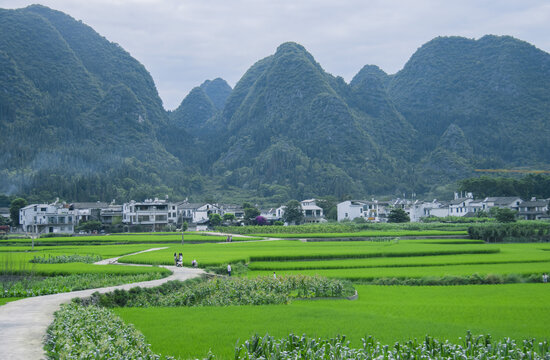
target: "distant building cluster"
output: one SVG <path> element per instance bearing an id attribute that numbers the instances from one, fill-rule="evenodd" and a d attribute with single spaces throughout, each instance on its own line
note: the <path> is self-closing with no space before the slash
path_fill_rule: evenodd
<path id="1" fill-rule="evenodd" d="M 435 200 L 429 202 L 417 200 L 396 199 L 391 201 L 365 200 L 350 200 L 342 202 L 337 205 L 338 221 L 352 220 L 356 218 L 361 218 L 373 222 L 386 222 L 390 211 L 396 208 L 401 208 L 409 215 L 411 222 L 418 222 L 427 217 L 437 217 L 442 218 L 451 216 L 462 217 L 472 217 L 479 216 L 482 211 L 487 213 L 493 208 L 508 208 L 517 212 L 517 219 L 530 220 L 548 219 L 549 199 L 538 200 L 534 197 L 526 202 L 519 197 L 487 197 L 483 199 L 474 199 L 472 193 L 466 193 L 464 197 L 455 192 L 453 200 L 447 202 Z"/>
<path id="2" fill-rule="evenodd" d="M 98 221 L 103 225 L 109 226 L 119 224 L 123 227 L 123 231 L 148 231 L 177 230 L 186 222 L 191 230 L 206 230 L 210 214 L 218 214 L 222 216 L 230 212 L 235 218 L 235 223 L 241 223 L 244 219 L 244 210 L 240 205 L 203 203 L 175 202 L 170 202 L 166 200 L 149 199 L 142 202 L 131 201 L 120 205 L 113 203 L 96 202 L 88 203 L 73 203 L 33 204 L 20 209 L 20 221 L 21 227 L 24 232 L 36 234 L 55 233 L 74 233 L 77 226 L 82 223 L 90 221 Z M 304 222 L 325 222 L 323 209 L 317 205 L 314 199 L 301 201 Z M 260 215 L 270 224 L 283 219 L 285 206 L 260 210 Z"/>
<path id="3" fill-rule="evenodd" d="M 209 214 L 218 214 L 222 217 L 229 213 L 234 215 L 236 225 L 244 221 L 245 211 L 240 205 L 206 203 L 172 202 L 165 200 L 149 199 L 141 202 L 132 201 L 120 205 L 106 202 L 33 204 L 20 209 L 20 224 L 24 232 L 36 234 L 53 233 L 74 233 L 78 225 L 90 221 L 98 221 L 104 226 L 122 225 L 122 231 L 150 231 L 173 230 L 180 229 L 185 222 L 191 230 L 205 230 L 209 222 Z M 481 211 L 489 212 L 491 208 L 508 208 L 516 211 L 518 219 L 535 220 L 548 218 L 549 199 L 539 200 L 535 198 L 525 201 L 518 197 L 490 197 L 475 200 L 470 192 L 462 196 L 455 192 L 454 200 L 447 202 L 434 200 L 430 202 L 417 200 L 397 199 L 388 201 L 368 200 L 348 200 L 337 204 L 337 221 L 351 221 L 357 218 L 361 218 L 369 222 L 387 222 L 390 211 L 397 208 L 403 209 L 410 217 L 411 222 L 417 222 L 426 217 L 441 217 L 456 216 L 461 217 L 478 216 Z M 318 223 L 327 221 L 322 208 L 318 206 L 315 199 L 308 199 L 300 202 L 305 223 Z M 260 210 L 260 214 L 269 225 L 284 219 L 285 205 L 280 207 Z"/>

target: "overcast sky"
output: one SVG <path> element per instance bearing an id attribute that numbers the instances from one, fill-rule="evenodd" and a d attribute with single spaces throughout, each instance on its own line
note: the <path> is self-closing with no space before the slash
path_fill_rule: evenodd
<path id="1" fill-rule="evenodd" d="M 390 74 L 399 71 L 418 47 L 437 36 L 457 35 L 476 39 L 486 34 L 510 35 L 529 42 L 550 53 L 550 1 L 520 0 L 305 0 L 33 0 L 0 0 L 0 8 L 20 8 L 37 2 L 68 14 L 89 25 L 109 40 L 119 44 L 146 67 L 153 77 L 166 109 L 174 109 L 194 86 L 198 86 L 206 79 L 223 78 L 233 87 L 248 68 L 258 60 L 274 53 L 278 45 L 287 41 L 294 41 L 303 45 L 329 73 L 342 76 L 348 83 L 365 64 L 375 64 Z"/>

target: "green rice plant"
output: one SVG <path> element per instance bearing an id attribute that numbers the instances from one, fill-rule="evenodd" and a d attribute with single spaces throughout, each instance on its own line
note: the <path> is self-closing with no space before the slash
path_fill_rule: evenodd
<path id="1" fill-rule="evenodd" d="M 380 279 L 384 279 L 385 283 L 390 282 L 401 283 L 406 279 L 419 279 L 424 278 L 439 279 L 446 276 L 465 277 L 470 277 L 469 283 L 476 283 L 471 277 L 478 276 L 485 277 L 489 275 L 510 275 L 514 274 L 520 278 L 525 279 L 534 276 L 540 278 L 542 274 L 550 272 L 550 262 L 528 262 L 525 263 L 483 264 L 461 265 L 433 266 L 401 267 L 383 267 L 367 268 L 345 269 L 323 269 L 301 270 L 279 270 L 278 272 L 283 275 L 291 275 L 300 274 L 312 276 L 316 275 L 333 278 L 345 279 L 358 282 L 376 283 Z M 249 271 L 247 276 L 252 277 L 269 275 L 271 271 Z M 413 284 L 418 285 L 419 281 L 413 281 Z M 478 283 L 485 283 L 481 279 Z M 389 281 L 386 279 L 396 279 Z"/>
<path id="2" fill-rule="evenodd" d="M 125 263 L 152 264 L 173 264 L 173 253 L 183 252 L 184 263 L 190 264 L 194 258 L 198 261 L 199 266 L 204 267 L 230 263 L 258 261 L 310 260 L 333 259 L 366 258 L 392 256 L 396 257 L 433 255 L 442 254 L 454 254 L 499 253 L 500 247 L 484 244 L 428 244 L 412 241 L 404 241 L 385 243 L 359 242 L 321 242 L 305 243 L 298 241 L 281 241 L 251 242 L 210 244 L 202 244 L 171 246 L 167 249 L 154 252 L 122 257 L 119 261 Z"/>
<path id="3" fill-rule="evenodd" d="M 468 235 L 467 231 L 461 230 L 457 231 L 451 230 L 446 231 L 438 230 L 384 230 L 386 231 L 378 230 L 367 230 L 367 231 L 332 233 L 254 233 L 253 236 L 271 237 L 278 238 L 341 238 L 339 239 L 351 238 L 389 237 L 414 236 L 420 237 L 423 236 L 466 235 Z"/>
<path id="4" fill-rule="evenodd" d="M 151 350 L 143 335 L 131 325 L 126 324 L 119 318 L 107 309 L 95 307 L 83 307 L 73 303 L 64 305 L 55 314 L 55 320 L 48 329 L 44 348 L 49 359 L 145 359 L 162 359 Z"/>
<path id="5" fill-rule="evenodd" d="M 146 337 L 155 352 L 186 359 L 202 357 L 210 350 L 222 359 L 234 358 L 235 344 L 239 338 L 241 343 L 255 334 L 269 334 L 276 338 L 286 337 L 289 333 L 306 334 L 311 337 L 333 338 L 341 334 L 347 334 L 353 348 L 362 348 L 365 334 L 373 334 L 383 344 L 404 344 L 411 339 L 424 339 L 426 334 L 457 344 L 461 344 L 467 329 L 476 334 L 491 334 L 495 340 L 508 337 L 521 344 L 523 339 L 537 339 L 535 344 L 550 340 L 548 332 L 550 292 L 547 284 L 506 284 L 502 285 L 475 285 L 431 287 L 355 285 L 359 297 L 356 301 L 340 300 L 297 300 L 285 305 L 169 308 L 165 307 L 137 308 L 118 308 L 113 310 L 126 321 L 135 325 Z"/>
<path id="6" fill-rule="evenodd" d="M 399 257 L 376 257 L 357 259 L 338 259 L 318 260 L 296 261 L 259 261 L 251 262 L 248 266 L 248 270 L 269 270 L 273 271 L 288 270 L 336 269 L 349 269 L 364 268 L 387 267 L 416 267 L 446 265 L 465 265 L 488 264 L 506 264 L 536 262 L 550 262 L 550 252 L 546 251 L 537 244 L 501 244 L 493 246 L 501 251 L 495 253 L 475 254 L 443 254 L 432 256 L 428 254 L 423 256 Z"/>
<path id="7" fill-rule="evenodd" d="M 125 234 L 121 234 L 85 236 L 51 237 L 35 239 L 33 244 L 37 246 L 90 245 L 119 244 L 176 244 L 181 243 L 181 233 L 160 234 L 158 233 L 148 233 L 146 234 L 135 234 L 131 235 Z M 184 242 L 192 243 L 211 242 L 221 242 L 225 241 L 226 237 L 222 236 L 199 233 L 184 233 Z M 32 239 L 8 239 L 6 240 L 0 240 L 0 244 L 5 245 L 18 245 L 31 244 Z M 234 241 L 241 241 L 258 240 L 258 237 L 233 237 Z"/>

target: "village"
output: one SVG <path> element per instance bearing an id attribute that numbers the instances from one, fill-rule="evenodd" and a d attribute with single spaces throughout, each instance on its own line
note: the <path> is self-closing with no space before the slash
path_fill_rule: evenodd
<path id="1" fill-rule="evenodd" d="M 148 231 L 152 232 L 181 230 L 183 226 L 190 231 L 203 231 L 209 228 L 212 214 L 217 214 L 225 220 L 225 224 L 238 225 L 245 224 L 245 212 L 243 206 L 231 204 L 176 202 L 155 198 L 142 201 L 132 201 L 121 204 L 101 202 L 79 202 L 69 203 L 56 201 L 50 204 L 32 204 L 20 209 L 20 228 L 12 228 L 12 231 L 35 235 L 50 234 L 62 234 L 87 233 L 78 229 L 79 225 L 92 221 L 100 223 L 102 227 L 111 228 L 117 224 L 119 231 L 126 232 Z M 519 197 L 488 197 L 481 199 L 474 199 L 472 193 L 459 194 L 455 193 L 452 201 L 424 201 L 397 198 L 389 201 L 369 200 L 347 200 L 336 204 L 338 222 L 353 221 L 382 223 L 387 222 L 389 213 L 394 209 L 401 209 L 408 215 L 411 222 L 421 222 L 424 218 L 479 217 L 489 213 L 492 208 L 507 208 L 516 212 L 516 218 L 522 220 L 534 220 L 549 219 L 549 199 L 523 199 Z M 304 223 L 320 223 L 329 221 L 316 199 L 308 199 L 300 202 Z M 286 205 L 275 208 L 258 209 L 259 216 L 263 218 L 263 224 L 283 223 Z M 1 209 L 2 216 L 9 217 L 8 209 Z"/>

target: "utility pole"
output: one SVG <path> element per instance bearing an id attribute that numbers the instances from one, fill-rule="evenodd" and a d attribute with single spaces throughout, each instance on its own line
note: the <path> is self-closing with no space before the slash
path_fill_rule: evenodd
<path id="1" fill-rule="evenodd" d="M 155 230 L 156 218 L 156 206 L 153 206 L 153 215 L 154 213 L 153 220 L 153 232 L 157 231 Z"/>

